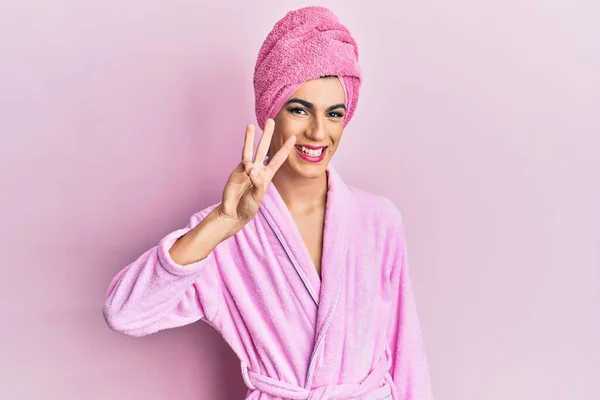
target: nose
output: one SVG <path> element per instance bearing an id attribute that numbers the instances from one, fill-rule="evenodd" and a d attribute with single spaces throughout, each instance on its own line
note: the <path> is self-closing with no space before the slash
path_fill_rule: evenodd
<path id="1" fill-rule="evenodd" d="M 324 116 L 314 116 L 311 120 L 310 124 L 305 133 L 307 137 L 316 142 L 320 142 L 327 138 L 326 127 L 326 122 Z"/>

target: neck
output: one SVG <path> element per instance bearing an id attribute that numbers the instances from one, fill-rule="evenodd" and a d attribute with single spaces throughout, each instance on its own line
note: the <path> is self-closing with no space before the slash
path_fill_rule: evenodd
<path id="1" fill-rule="evenodd" d="M 316 208 L 325 206 L 327 197 L 328 185 L 327 172 L 316 178 L 302 178 L 289 173 L 282 166 L 275 175 L 272 180 L 272 184 L 274 184 L 278 192 L 287 206 L 291 213 L 305 213 Z"/>

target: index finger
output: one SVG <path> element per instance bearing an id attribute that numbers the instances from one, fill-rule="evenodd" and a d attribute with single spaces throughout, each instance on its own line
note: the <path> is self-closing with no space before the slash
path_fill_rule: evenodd
<path id="1" fill-rule="evenodd" d="M 266 167 L 268 174 L 270 180 L 288 157 L 291 150 L 294 146 L 296 142 L 296 136 L 293 136 L 288 139 L 275 155 L 269 161 Z"/>
<path id="2" fill-rule="evenodd" d="M 256 163 L 260 162 L 262 165 L 270 147 L 271 141 L 273 134 L 275 122 L 273 119 L 268 119 L 265 123 L 263 132 L 257 148 L 257 153 L 256 151 L 254 162 Z"/>

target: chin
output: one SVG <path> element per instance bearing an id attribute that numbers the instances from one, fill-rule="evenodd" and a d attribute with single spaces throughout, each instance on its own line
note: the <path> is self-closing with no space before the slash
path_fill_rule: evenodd
<path id="1" fill-rule="evenodd" d="M 305 162 L 301 160 L 294 160 L 293 164 L 290 165 L 292 171 L 298 176 L 307 179 L 312 179 L 321 178 L 326 172 L 329 160 L 327 159 L 317 164 L 312 164 Z"/>

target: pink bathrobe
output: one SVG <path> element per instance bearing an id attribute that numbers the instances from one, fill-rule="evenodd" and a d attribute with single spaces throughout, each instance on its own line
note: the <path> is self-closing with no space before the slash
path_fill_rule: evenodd
<path id="1" fill-rule="evenodd" d="M 330 165 L 328 171 L 328 189 L 322 259 L 322 275 L 321 279 L 290 213 L 273 184 L 269 185 L 258 213 L 240 232 L 222 243 L 205 259 L 187 266 L 179 266 L 169 257 L 169 250 L 175 241 L 200 222 L 216 205 L 211 206 L 192 216 L 189 225 L 171 233 L 116 275 L 109 286 L 104 307 L 105 320 L 114 331 L 133 336 L 141 336 L 203 320 L 219 332 L 240 359 L 243 379 L 249 389 L 246 399 L 296 399 L 327 400 L 355 399 L 432 400 L 427 362 L 407 264 L 406 244 L 400 212 L 388 199 L 346 185 Z"/>

